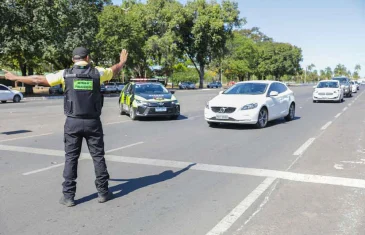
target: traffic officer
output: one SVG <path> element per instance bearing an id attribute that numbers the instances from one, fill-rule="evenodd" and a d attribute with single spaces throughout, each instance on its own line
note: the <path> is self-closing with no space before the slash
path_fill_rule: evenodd
<path id="1" fill-rule="evenodd" d="M 53 86 L 62 84 L 64 91 L 64 112 L 67 117 L 64 127 L 65 163 L 63 175 L 64 179 L 63 186 L 63 195 L 60 200 L 60 203 L 69 207 L 75 205 L 74 199 L 76 191 L 77 167 L 82 145 L 83 138 L 85 138 L 91 156 L 93 160 L 96 178 L 95 183 L 98 194 L 98 201 L 101 203 L 111 200 L 112 194 L 109 190 L 108 185 L 109 176 L 104 156 L 104 149 L 103 130 L 100 118 L 103 102 L 103 97 L 100 91 L 100 83 L 111 80 L 114 75 L 118 74 L 126 62 L 128 55 L 127 50 L 122 50 L 120 57 L 120 62 L 107 69 L 91 66 L 89 52 L 85 47 L 76 47 L 73 52 L 73 59 L 74 64 L 72 68 L 62 70 L 54 74 L 43 76 L 39 75 L 27 76 L 17 76 L 5 70 L 5 79 L 24 83 L 32 85 Z"/>

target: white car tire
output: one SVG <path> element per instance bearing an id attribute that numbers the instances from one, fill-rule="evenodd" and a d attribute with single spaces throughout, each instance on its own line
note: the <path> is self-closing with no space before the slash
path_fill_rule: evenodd
<path id="1" fill-rule="evenodd" d="M 119 111 L 120 115 L 125 115 L 125 113 L 123 109 L 123 104 L 120 104 L 119 102 Z"/>
<path id="2" fill-rule="evenodd" d="M 13 98 L 13 102 L 15 103 L 19 103 L 21 101 L 21 97 L 19 95 L 15 95 Z"/>
<path id="3" fill-rule="evenodd" d="M 295 104 L 293 103 L 292 102 L 289 108 L 288 114 L 289 115 L 285 116 L 285 120 L 287 121 L 291 121 L 294 120 L 295 116 Z"/>
<path id="4" fill-rule="evenodd" d="M 256 127 L 260 129 L 261 129 L 266 127 L 268 122 L 268 113 L 267 108 L 264 107 L 260 109 L 258 117 L 258 122 L 257 120 Z"/>

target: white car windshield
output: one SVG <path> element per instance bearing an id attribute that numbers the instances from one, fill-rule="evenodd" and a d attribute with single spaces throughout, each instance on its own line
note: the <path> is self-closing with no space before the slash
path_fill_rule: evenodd
<path id="1" fill-rule="evenodd" d="M 222 93 L 230 95 L 232 94 L 243 95 L 258 95 L 263 94 L 265 93 L 268 86 L 268 84 L 266 83 L 241 83 L 233 86 L 224 92 Z"/>
<path id="2" fill-rule="evenodd" d="M 337 88 L 339 87 L 337 82 L 320 82 L 317 87 L 318 88 Z"/>

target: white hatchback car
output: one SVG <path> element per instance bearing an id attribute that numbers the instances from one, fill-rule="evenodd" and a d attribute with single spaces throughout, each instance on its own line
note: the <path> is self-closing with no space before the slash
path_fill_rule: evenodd
<path id="1" fill-rule="evenodd" d="M 342 88 L 340 82 L 337 80 L 322 80 L 315 86 L 314 87 L 315 89 L 313 93 L 313 102 L 324 101 L 333 101 L 342 102 L 344 98 L 344 88 Z"/>
<path id="2" fill-rule="evenodd" d="M 8 88 L 7 86 L 0 84 L 0 99 L 1 103 L 5 103 L 10 100 L 11 100 L 16 103 L 20 102 L 23 98 L 23 94 L 21 92 L 14 90 Z"/>
<path id="3" fill-rule="evenodd" d="M 221 123 L 252 124 L 259 128 L 264 128 L 269 121 L 281 118 L 284 118 L 288 121 L 295 119 L 295 99 L 294 94 L 284 83 L 273 81 L 248 81 L 237 83 L 211 100 L 207 103 L 204 111 L 205 119 L 210 126 L 216 126 Z"/>

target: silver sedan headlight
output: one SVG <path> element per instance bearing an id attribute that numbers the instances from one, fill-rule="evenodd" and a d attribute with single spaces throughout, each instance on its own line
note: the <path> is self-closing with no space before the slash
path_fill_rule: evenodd
<path id="1" fill-rule="evenodd" d="M 252 104 L 248 104 L 242 107 L 241 110 L 247 110 L 256 108 L 258 105 L 257 103 L 250 103 Z"/>

